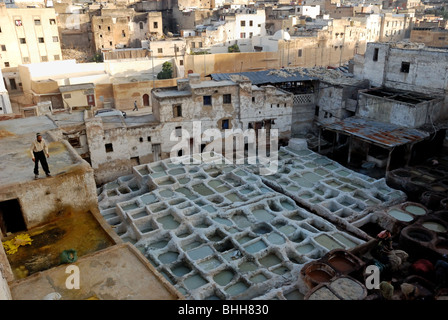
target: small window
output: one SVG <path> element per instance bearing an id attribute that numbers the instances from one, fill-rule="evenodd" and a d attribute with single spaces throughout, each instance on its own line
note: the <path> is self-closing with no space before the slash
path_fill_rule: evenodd
<path id="1" fill-rule="evenodd" d="M 224 94 L 223 97 L 223 103 L 226 104 L 231 104 L 231 94 Z"/>
<path id="2" fill-rule="evenodd" d="M 212 104 L 212 97 L 210 96 L 203 96 L 203 105 L 206 106 L 211 106 Z"/>
<path id="3" fill-rule="evenodd" d="M 44 43 L 44 38 L 42 37 L 38 37 L 38 42 L 40 43 Z"/>
<path id="4" fill-rule="evenodd" d="M 141 142 L 145 141 L 144 140 L 143 137 L 140 137 L 139 140 Z"/>
<path id="5" fill-rule="evenodd" d="M 139 29 L 142 30 L 143 30 L 143 22 L 140 22 L 139 25 Z"/>
<path id="6" fill-rule="evenodd" d="M 67 93 L 68 94 L 64 94 L 64 99 L 70 99 L 71 98 L 71 94 Z"/>
<path id="7" fill-rule="evenodd" d="M 241 26 L 245 26 L 246 24 L 246 23 L 243 19 L 241 22 Z"/>
<path id="8" fill-rule="evenodd" d="M 158 27 L 158 22 L 153 22 L 153 28 L 157 29 Z"/>
<path id="9" fill-rule="evenodd" d="M 54 19 L 49 19 L 50 26 L 51 25 L 55 25 L 56 24 L 56 20 Z"/>
<path id="10" fill-rule="evenodd" d="M 110 41 L 109 44 L 111 47 L 113 45 L 112 41 Z"/>
<path id="11" fill-rule="evenodd" d="M 113 152 L 113 147 L 112 143 L 107 143 L 109 144 L 105 144 L 105 149 L 107 154 L 108 153 Z"/>
<path id="12" fill-rule="evenodd" d="M 68 141 L 72 147 L 79 147 L 77 148 L 81 147 L 81 145 L 79 137 L 74 137 L 72 138 L 68 138 Z"/>
<path id="13" fill-rule="evenodd" d="M 204 47 L 203 46 L 202 42 L 198 42 L 198 47 L 200 48 Z"/>
<path id="14" fill-rule="evenodd" d="M 240 38 L 244 39 L 245 37 L 246 39 L 246 33 L 242 32 L 241 34 L 240 32 Z"/>
<path id="15" fill-rule="evenodd" d="M 254 104 L 256 100 L 255 97 L 252 97 L 252 101 Z"/>
<path id="16" fill-rule="evenodd" d="M 251 19 L 249 22 L 249 26 L 253 27 L 251 26 L 253 26 L 253 21 Z"/>
<path id="17" fill-rule="evenodd" d="M 60 60 L 60 55 L 54 55 L 54 60 Z"/>
<path id="18" fill-rule="evenodd" d="M 2 51 L 6 51 L 6 45 L 1 45 L 1 49 Z"/>
<path id="19" fill-rule="evenodd" d="M 52 37 L 53 41 L 54 42 L 59 42 L 59 40 L 58 36 L 54 36 Z"/>
<path id="20" fill-rule="evenodd" d="M 108 31 L 112 30 L 111 29 L 109 25 L 107 28 L 108 28 Z"/>
<path id="21" fill-rule="evenodd" d="M 223 120 L 222 121 L 222 128 L 223 130 L 228 129 L 229 129 L 229 120 L 227 119 Z"/>
<path id="22" fill-rule="evenodd" d="M 35 25 L 41 25 L 41 20 L 39 19 L 35 19 L 34 22 Z"/>
<path id="23" fill-rule="evenodd" d="M 151 136 L 148 136 L 147 139 L 148 142 L 151 142 Z"/>
<path id="24" fill-rule="evenodd" d="M 10 63 L 8 62 L 4 62 L 4 66 L 6 67 L 10 67 Z"/>
<path id="25" fill-rule="evenodd" d="M 174 118 L 178 117 L 182 117 L 182 107 L 179 103 L 178 105 L 174 105 L 173 108 L 173 116 Z"/>
<path id="26" fill-rule="evenodd" d="M 298 57 L 302 57 L 302 49 L 299 49 L 298 52 Z"/>
<path id="27" fill-rule="evenodd" d="M 373 57 L 373 61 L 378 61 L 379 48 L 375 48 L 374 51 Z"/>
<path id="28" fill-rule="evenodd" d="M 27 39 L 23 38 L 18 39 L 20 40 L 20 44 L 26 44 L 26 40 Z"/>
<path id="29" fill-rule="evenodd" d="M 401 66 L 400 72 L 405 73 L 409 73 L 410 67 L 410 63 L 408 62 L 403 62 L 402 61 Z"/>
<path id="30" fill-rule="evenodd" d="M 191 42 L 191 48 L 195 48 L 195 42 Z"/>
<path id="31" fill-rule="evenodd" d="M 181 137 L 182 135 L 182 128 L 181 126 L 177 126 L 176 128 L 175 126 L 175 132 L 177 137 Z"/>
<path id="32" fill-rule="evenodd" d="M 179 61 L 180 66 L 183 66 L 184 65 L 184 61 L 182 60 Z"/>
<path id="33" fill-rule="evenodd" d="M 15 21 L 15 25 L 19 27 L 22 26 L 22 20 L 20 19 L 16 19 Z"/>
<path id="34" fill-rule="evenodd" d="M 23 57 L 22 60 L 23 63 L 29 63 L 30 62 L 30 58 L 28 57 Z"/>
<path id="35" fill-rule="evenodd" d="M 41 61 L 43 62 L 47 62 L 48 61 L 48 57 L 46 56 L 41 56 Z"/>
<path id="36" fill-rule="evenodd" d="M 158 48 L 158 53 L 163 53 L 163 48 Z"/>

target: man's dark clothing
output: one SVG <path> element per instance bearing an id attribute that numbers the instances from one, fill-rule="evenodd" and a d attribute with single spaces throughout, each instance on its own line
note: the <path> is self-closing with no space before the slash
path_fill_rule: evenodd
<path id="1" fill-rule="evenodd" d="M 37 175 L 39 174 L 39 170 L 38 165 L 40 160 L 43 169 L 46 174 L 49 175 L 50 173 L 48 165 L 44 151 L 34 152 L 33 150 L 34 157 L 35 159 L 34 174 Z"/>

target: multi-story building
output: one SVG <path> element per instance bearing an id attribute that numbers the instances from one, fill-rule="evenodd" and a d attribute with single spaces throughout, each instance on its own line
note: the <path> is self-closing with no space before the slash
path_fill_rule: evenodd
<path id="1" fill-rule="evenodd" d="M 384 1 L 383 2 L 383 8 L 400 9 L 405 9 L 414 8 L 420 6 L 423 2 L 419 0 L 386 0 Z"/>
<path id="2" fill-rule="evenodd" d="M 103 9 L 100 16 L 92 16 L 92 28 L 94 41 L 96 50 L 135 47 L 141 47 L 141 40 L 158 39 L 163 35 L 162 16 L 161 12 L 137 13 L 132 9 Z"/>
<path id="3" fill-rule="evenodd" d="M 380 35 L 380 41 L 384 42 L 399 41 L 410 37 L 410 31 L 412 30 L 414 23 L 414 19 L 413 14 L 403 13 L 397 13 L 399 14 L 391 13 L 384 13 L 383 15 L 381 28 Z"/>
<path id="4" fill-rule="evenodd" d="M 335 18 L 352 17 L 355 15 L 355 8 L 352 6 L 344 6 L 339 3 L 334 3 L 330 0 L 326 0 L 323 9 L 323 13 L 329 14 L 331 18 Z"/>
<path id="5" fill-rule="evenodd" d="M 448 48 L 448 31 L 445 27 L 446 21 L 441 21 L 429 22 L 421 22 L 415 27 L 411 31 L 410 37 L 410 41 L 415 42 L 423 43 L 429 47 L 433 47 Z M 444 22 L 443 24 L 439 22 Z"/>
<path id="6" fill-rule="evenodd" d="M 230 24 L 234 23 L 234 27 L 233 32 L 228 33 L 228 39 L 229 41 L 237 39 L 250 39 L 256 36 L 262 36 L 266 35 L 265 23 L 266 21 L 265 10 L 247 8 L 238 9 L 226 12 L 220 15 L 220 20 Z"/>
<path id="7" fill-rule="evenodd" d="M 56 15 L 54 9 L 50 8 L 8 8 L 2 3 L 0 3 L 0 57 L 1 68 L 16 67 L 21 64 L 61 60 L 62 56 Z"/>

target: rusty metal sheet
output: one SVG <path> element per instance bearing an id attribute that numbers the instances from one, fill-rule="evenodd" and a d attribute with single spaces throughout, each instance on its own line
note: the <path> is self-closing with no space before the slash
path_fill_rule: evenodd
<path id="1" fill-rule="evenodd" d="M 429 137 L 429 133 L 416 129 L 398 126 L 394 124 L 381 122 L 373 120 L 354 117 L 350 117 L 343 120 L 331 124 L 327 124 L 323 126 L 324 129 L 346 134 L 381 145 L 387 148 L 392 148 L 398 146 L 417 142 Z"/>

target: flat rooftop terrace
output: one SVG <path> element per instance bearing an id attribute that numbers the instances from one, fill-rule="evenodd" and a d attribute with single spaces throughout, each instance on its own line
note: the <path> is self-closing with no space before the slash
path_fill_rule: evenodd
<path id="1" fill-rule="evenodd" d="M 81 284 L 79 289 L 71 290 L 66 288 L 65 283 L 67 278 L 66 265 L 62 265 L 36 274 L 10 284 L 11 293 L 13 300 L 41 300 L 48 295 L 56 292 L 60 294 L 62 300 L 175 300 L 184 298 L 169 285 L 165 279 L 155 272 L 153 267 L 146 261 L 135 248 L 128 244 L 120 244 L 92 253 L 81 258 L 75 263 L 80 271 Z"/>
<path id="2" fill-rule="evenodd" d="M 49 145 L 49 151 L 50 157 L 48 161 L 51 173 L 54 176 L 65 172 L 77 165 L 79 160 L 71 153 L 63 142 L 59 141 L 53 141 L 48 131 L 57 129 L 57 125 L 46 116 L 40 116 L 21 119 L 15 119 L 0 122 L 0 147 L 2 151 L 0 158 L 2 165 L 2 169 L 0 173 L 0 184 L 3 186 L 10 184 L 21 183 L 29 181 L 34 179 L 34 164 L 31 159 L 30 148 L 32 142 L 36 137 L 36 133 L 40 132 Z M 46 175 L 39 164 L 39 172 L 41 177 Z"/>

